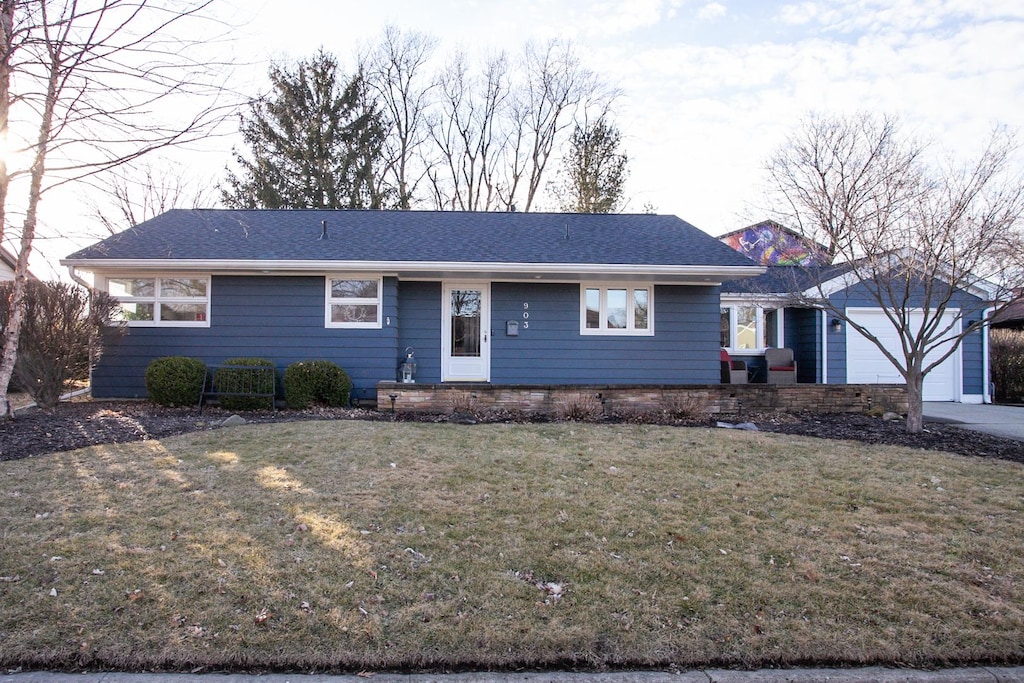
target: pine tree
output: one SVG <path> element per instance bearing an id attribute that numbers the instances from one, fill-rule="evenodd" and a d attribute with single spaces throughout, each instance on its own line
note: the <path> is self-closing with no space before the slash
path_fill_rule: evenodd
<path id="1" fill-rule="evenodd" d="M 621 132 L 603 116 L 590 126 L 576 126 L 569 143 L 569 149 L 563 160 L 563 185 L 557 190 L 563 211 L 578 213 L 611 213 L 620 210 L 624 197 L 624 186 L 628 173 L 628 156 L 623 152 L 618 152 L 621 141 Z"/>
<path id="2" fill-rule="evenodd" d="M 239 176 L 230 171 L 221 190 L 224 203 L 233 208 L 284 208 L 383 209 L 389 196 L 381 183 L 381 152 L 385 137 L 380 111 L 368 90 L 361 71 L 343 84 L 336 58 L 321 50 L 311 58 L 298 62 L 293 69 L 276 64 L 270 68 L 271 93 L 252 103 L 250 116 L 242 118 L 241 135 L 251 151 L 248 157 L 235 150 L 234 157 L 241 170 Z"/>

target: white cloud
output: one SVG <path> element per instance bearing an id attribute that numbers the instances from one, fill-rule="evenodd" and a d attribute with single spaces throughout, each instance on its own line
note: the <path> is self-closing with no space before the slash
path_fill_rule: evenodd
<path id="1" fill-rule="evenodd" d="M 718 19 L 725 16 L 728 12 L 728 10 L 726 6 L 718 2 L 711 2 L 701 7 L 697 13 L 697 17 L 702 20 L 711 20 Z"/>

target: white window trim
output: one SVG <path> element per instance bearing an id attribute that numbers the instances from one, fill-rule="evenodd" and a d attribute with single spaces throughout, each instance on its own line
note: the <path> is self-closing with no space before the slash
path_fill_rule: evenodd
<path id="1" fill-rule="evenodd" d="M 582 282 L 580 286 L 580 334 L 594 336 L 654 336 L 654 287 L 653 283 L 635 282 Z M 600 320 L 604 323 L 607 301 L 607 289 L 626 289 L 629 294 L 627 301 L 632 303 L 632 293 L 634 289 L 645 289 L 648 293 L 648 327 L 644 329 L 637 329 L 633 327 L 635 321 L 632 315 L 627 315 L 627 325 L 626 329 L 588 328 L 586 324 L 587 309 L 586 302 L 586 293 L 588 289 L 599 289 L 601 293 L 600 314 Z"/>
<path id="2" fill-rule="evenodd" d="M 383 276 L 372 277 L 365 274 L 332 273 L 325 276 L 325 327 L 335 329 L 382 329 L 383 292 Z M 377 297 L 336 298 L 331 296 L 331 280 L 375 280 L 377 284 Z M 331 309 L 333 304 L 346 305 L 375 305 L 377 312 L 376 320 L 371 322 L 332 322 Z"/>
<path id="3" fill-rule="evenodd" d="M 784 307 L 780 305 L 765 304 L 749 302 L 723 301 L 720 306 L 721 309 L 728 309 L 730 322 L 729 345 L 723 347 L 732 354 L 739 355 L 763 355 L 767 347 L 749 348 L 740 348 L 735 346 L 738 332 L 737 313 L 737 308 L 755 308 L 755 336 L 759 341 L 766 339 L 766 310 L 774 310 L 778 312 L 776 318 L 776 336 L 777 344 L 776 348 L 785 347 L 784 328 Z"/>
<path id="4" fill-rule="evenodd" d="M 151 274 L 143 273 L 129 273 L 103 276 L 102 281 L 102 289 L 109 293 L 109 281 L 120 279 L 154 279 L 154 295 L 150 297 L 139 297 L 133 296 L 113 297 L 120 303 L 153 303 L 153 320 L 124 320 L 129 327 L 191 327 L 206 328 L 210 327 L 211 309 L 211 277 L 207 275 L 172 273 Z M 161 297 L 162 279 L 180 279 L 203 280 L 206 285 L 206 297 Z M 182 303 L 191 304 L 202 303 L 205 307 L 204 321 L 161 320 L 161 307 L 163 303 Z"/>

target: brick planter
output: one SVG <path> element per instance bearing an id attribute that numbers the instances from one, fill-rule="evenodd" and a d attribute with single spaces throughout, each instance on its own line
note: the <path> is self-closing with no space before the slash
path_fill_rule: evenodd
<path id="1" fill-rule="evenodd" d="M 863 413 L 876 408 L 903 414 L 908 410 L 905 385 L 833 385 L 811 384 L 779 385 L 757 384 L 733 385 L 497 385 L 484 383 L 434 384 L 382 382 L 377 385 L 378 410 L 391 410 L 391 395 L 395 396 L 394 407 L 396 411 L 436 412 L 505 410 L 526 413 L 556 414 L 574 406 L 597 407 L 609 414 L 671 409 L 683 406 L 699 406 L 712 415 L 735 416 L 747 413 L 780 412 Z"/>

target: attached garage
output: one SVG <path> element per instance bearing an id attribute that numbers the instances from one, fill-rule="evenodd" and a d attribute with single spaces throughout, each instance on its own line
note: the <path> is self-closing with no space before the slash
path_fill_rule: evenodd
<path id="1" fill-rule="evenodd" d="M 847 383 L 876 383 L 887 384 L 904 383 L 904 378 L 874 343 L 863 336 L 850 325 L 846 325 Z M 928 401 L 958 401 L 961 397 L 961 350 L 957 349 L 952 355 L 926 375 L 923 388 L 923 400 Z M 903 355 L 899 334 L 882 310 L 876 308 L 850 309 L 846 313 L 851 320 L 871 331 L 895 357 L 899 358 Z M 954 322 L 958 315 L 958 311 L 946 311 L 942 322 L 943 326 Z M 912 325 L 919 325 L 924 314 L 911 313 Z M 937 348 L 929 357 L 934 358 L 942 354 Z"/>

